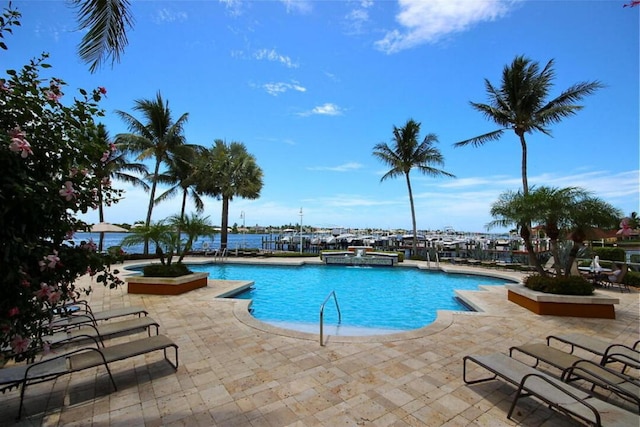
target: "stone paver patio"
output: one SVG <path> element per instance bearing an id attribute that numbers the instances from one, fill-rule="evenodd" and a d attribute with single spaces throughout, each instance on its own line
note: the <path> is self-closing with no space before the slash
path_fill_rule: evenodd
<path id="1" fill-rule="evenodd" d="M 484 310 L 480 313 L 440 311 L 437 322 L 422 329 L 401 334 L 360 337 L 328 337 L 326 346 L 320 346 L 317 335 L 275 328 L 253 319 L 246 310 L 247 301 L 214 298 L 230 283 L 210 281 L 209 286 L 178 296 L 128 295 L 125 288 L 110 290 L 94 283 L 90 302 L 95 311 L 133 305 L 144 306 L 161 325 L 160 332 L 172 338 L 179 346 L 180 367 L 175 373 L 158 352 L 111 364 L 118 391 L 113 391 L 104 368 L 90 369 L 26 388 L 24 418 L 15 423 L 20 393 L 14 390 L 3 395 L 0 410 L 0 425 L 91 426 L 367 426 L 568 426 L 580 424 L 552 411 L 533 398 L 521 399 L 512 421 L 506 417 L 515 389 L 500 380 L 469 386 L 462 381 L 462 357 L 468 354 L 505 353 L 514 345 L 542 341 L 549 334 L 577 332 L 629 344 L 640 338 L 640 293 L 620 293 L 617 289 L 596 291 L 620 297 L 615 320 L 538 316 L 508 301 L 504 286 L 491 286 L 465 294 Z M 109 343 L 125 342 L 137 336 L 114 338 Z M 90 285 L 89 278 L 82 278 L 79 285 Z"/>

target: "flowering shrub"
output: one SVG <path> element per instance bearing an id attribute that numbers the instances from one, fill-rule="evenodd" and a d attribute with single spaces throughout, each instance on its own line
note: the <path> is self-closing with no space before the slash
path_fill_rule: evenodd
<path id="1" fill-rule="evenodd" d="M 39 75 L 50 66 L 45 62 L 48 55 L 44 54 L 19 70 L 7 70 L 5 79 L 0 77 L 0 202 L 0 283 L 2 295 L 0 302 L 0 346 L 3 351 L 0 362 L 11 357 L 18 359 L 27 358 L 46 345 L 43 339 L 53 309 L 63 301 L 91 289 L 77 289 L 74 284 L 76 279 L 88 273 L 99 283 L 113 287 L 122 283 L 109 268 L 109 259 L 97 253 L 94 243 L 75 244 L 71 241 L 74 231 L 86 229 L 86 225 L 77 218 L 77 214 L 96 208 L 98 200 L 98 179 L 92 171 L 99 166 L 103 154 L 109 150 L 96 136 L 95 118 L 103 115 L 97 104 L 106 91 L 102 87 L 90 92 L 79 90 L 77 98 L 69 99 L 66 83 L 59 78 L 43 78 Z M 19 13 L 6 10 L 0 22 L 0 37 L 9 24 L 16 25 Z M 1 48 L 6 49 L 6 44 L 0 43 Z"/>

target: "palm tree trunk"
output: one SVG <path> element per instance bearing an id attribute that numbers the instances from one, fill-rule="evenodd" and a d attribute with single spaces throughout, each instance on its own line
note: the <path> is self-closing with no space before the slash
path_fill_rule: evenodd
<path id="1" fill-rule="evenodd" d="M 407 184 L 410 202 L 410 206 L 412 218 L 412 227 L 413 234 L 412 245 L 412 249 L 413 255 L 417 255 L 417 228 L 415 212 L 414 202 L 412 194 L 412 189 L 410 181 L 409 175 L 407 172 L 405 175 Z"/>
<path id="2" fill-rule="evenodd" d="M 151 220 L 152 213 L 155 202 L 155 195 L 157 184 L 157 179 L 161 162 L 161 159 L 158 158 L 155 165 L 154 174 L 152 178 L 152 185 L 150 193 L 150 198 L 146 220 L 145 225 L 147 227 L 149 227 Z M 145 255 L 149 253 L 149 243 L 148 239 L 145 239 L 144 250 Z"/>
<path id="3" fill-rule="evenodd" d="M 222 196 L 222 208 L 221 231 L 221 251 L 227 248 L 228 213 L 229 205 L 229 198 L 226 196 Z"/>
<path id="4" fill-rule="evenodd" d="M 103 204 L 102 185 L 98 183 L 98 202 L 99 218 L 99 222 L 104 222 L 104 209 Z M 100 235 L 98 249 L 99 252 L 102 252 L 103 248 L 104 236 L 104 232 L 101 232 Z"/>

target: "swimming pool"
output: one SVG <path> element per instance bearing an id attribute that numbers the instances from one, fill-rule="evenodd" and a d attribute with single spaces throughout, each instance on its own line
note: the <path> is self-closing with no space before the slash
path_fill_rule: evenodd
<path id="1" fill-rule="evenodd" d="M 335 290 L 342 317 L 341 329 L 354 329 L 353 335 L 360 335 L 363 327 L 369 329 L 369 333 L 385 333 L 398 332 L 420 328 L 435 321 L 438 310 L 468 311 L 467 307 L 455 298 L 454 290 L 474 290 L 480 285 L 504 285 L 507 280 L 491 277 L 420 270 L 416 268 L 394 267 L 296 266 L 274 266 L 227 264 L 189 265 L 192 271 L 209 271 L 209 279 L 240 280 L 250 280 L 255 282 L 254 287 L 232 297 L 252 300 L 252 313 L 254 317 L 264 322 L 287 328 L 305 331 L 318 329 L 320 306 L 331 292 Z M 335 325 L 339 322 L 335 304 L 331 298 L 324 308 L 324 325 Z"/>

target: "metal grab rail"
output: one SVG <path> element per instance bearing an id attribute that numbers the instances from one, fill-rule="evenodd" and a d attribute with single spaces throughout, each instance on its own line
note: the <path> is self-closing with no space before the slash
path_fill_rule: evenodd
<path id="1" fill-rule="evenodd" d="M 338 314 L 338 323 L 341 323 L 341 314 L 335 291 L 332 291 L 326 298 L 322 304 L 320 310 L 320 315 L 319 313 L 320 321 L 320 345 L 324 347 L 323 332 L 323 318 L 324 308 L 330 297 L 333 296 Z"/>

